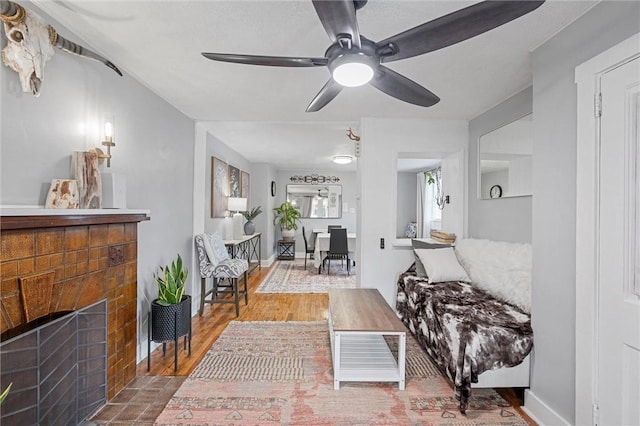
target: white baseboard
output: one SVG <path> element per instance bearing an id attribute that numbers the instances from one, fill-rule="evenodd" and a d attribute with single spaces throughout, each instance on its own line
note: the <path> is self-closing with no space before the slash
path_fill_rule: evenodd
<path id="1" fill-rule="evenodd" d="M 521 409 L 533 420 L 539 425 L 543 426 L 548 425 L 564 425 L 569 426 L 572 424 L 566 420 L 540 399 L 530 390 L 525 390 L 525 404 Z"/>
<path id="2" fill-rule="evenodd" d="M 276 258 L 275 253 L 268 258 L 268 259 L 260 261 L 261 265 L 261 267 L 270 267 L 275 262 Z"/>

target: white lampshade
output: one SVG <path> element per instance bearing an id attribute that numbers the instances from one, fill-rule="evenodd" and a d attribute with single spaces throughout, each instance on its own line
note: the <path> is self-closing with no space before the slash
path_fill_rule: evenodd
<path id="1" fill-rule="evenodd" d="M 241 211 L 246 211 L 247 207 L 247 199 L 245 198 L 229 197 L 228 200 L 228 210 L 230 211 L 234 211 L 238 212 Z"/>

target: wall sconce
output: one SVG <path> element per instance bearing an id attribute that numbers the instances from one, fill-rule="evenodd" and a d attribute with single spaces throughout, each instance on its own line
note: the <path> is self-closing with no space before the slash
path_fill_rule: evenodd
<path id="1" fill-rule="evenodd" d="M 247 210 L 247 198 L 228 197 L 228 210 L 237 212 L 232 216 L 233 228 L 233 240 L 238 240 L 242 239 L 243 233 L 243 215 L 238 212 Z"/>
<path id="2" fill-rule="evenodd" d="M 105 114 L 103 118 L 103 134 L 104 140 L 100 143 L 104 146 L 106 146 L 106 155 L 101 148 L 97 147 L 92 148 L 90 151 L 96 153 L 99 160 L 101 163 L 105 158 L 107 161 L 107 167 L 110 167 L 111 153 L 111 147 L 115 146 L 114 140 L 115 128 L 115 120 L 113 114 Z"/>

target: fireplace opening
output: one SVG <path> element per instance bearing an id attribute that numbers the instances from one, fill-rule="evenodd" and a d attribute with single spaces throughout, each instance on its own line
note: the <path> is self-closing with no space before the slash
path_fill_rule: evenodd
<path id="1" fill-rule="evenodd" d="M 21 324 L 11 329 L 7 330 L 0 335 L 0 342 L 4 342 L 20 335 L 36 329 L 36 328 L 41 327 L 47 324 L 73 312 L 74 311 L 61 311 L 52 313 L 36 319 L 32 321 L 27 323 Z"/>
<path id="2" fill-rule="evenodd" d="M 57 425 L 80 424 L 106 402 L 107 348 L 107 300 L 102 300 L 77 311 L 51 314 L 30 322 L 23 333 L 5 339 L 5 332 L 0 347 L 0 389 L 4 389 L 12 382 L 12 387 L 1 407 L 0 424 L 33 425 Z"/>

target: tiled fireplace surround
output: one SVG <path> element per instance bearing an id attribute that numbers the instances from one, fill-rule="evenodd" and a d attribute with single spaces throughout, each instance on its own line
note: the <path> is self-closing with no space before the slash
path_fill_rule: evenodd
<path id="1" fill-rule="evenodd" d="M 137 252 L 137 222 L 150 219 L 146 214 L 132 213 L 128 214 L 109 214 L 37 216 L 2 216 L 0 220 L 1 231 L 0 286 L 0 328 L 3 338 L 24 326 L 27 312 L 43 308 L 34 305 L 43 299 L 36 298 L 33 302 L 34 306 L 24 306 L 21 291 L 25 281 L 48 273 L 54 276 L 49 308 L 44 310 L 51 314 L 67 311 L 76 311 L 103 299 L 107 299 L 107 400 L 112 398 L 136 376 Z M 2 390 L 9 383 L 0 383 Z M 0 365 L 5 366 L 0 358 Z"/>

